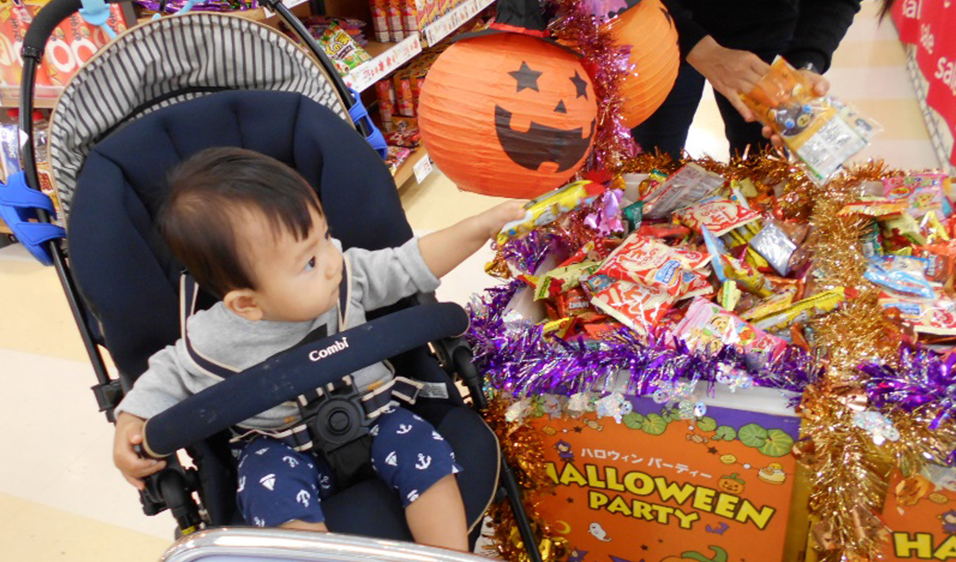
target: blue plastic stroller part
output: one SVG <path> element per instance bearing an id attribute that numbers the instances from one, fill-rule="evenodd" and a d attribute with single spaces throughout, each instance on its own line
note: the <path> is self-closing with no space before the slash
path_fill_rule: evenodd
<path id="1" fill-rule="evenodd" d="M 80 16 L 89 23 L 100 27 L 107 35 L 111 40 L 116 38 L 116 33 L 107 24 L 110 14 L 109 8 L 104 0 L 82 0 L 83 7 L 78 12 Z"/>
<path id="2" fill-rule="evenodd" d="M 354 123 L 364 122 L 370 131 L 366 138 L 367 141 L 376 152 L 385 160 L 388 154 L 388 148 L 383 135 L 379 129 L 375 126 L 370 117 L 367 110 L 362 102 L 359 92 L 354 89 L 350 88 L 355 104 L 348 110 L 350 117 Z"/>
<path id="3" fill-rule="evenodd" d="M 9 176 L 7 184 L 0 183 L 0 216 L 12 230 L 14 235 L 31 254 L 44 265 L 51 266 L 53 261 L 48 242 L 52 240 L 64 238 L 66 233 L 62 227 L 47 222 L 31 222 L 39 219 L 37 209 L 45 210 L 52 218 L 56 214 L 52 200 L 46 194 L 28 187 L 22 171 Z"/>

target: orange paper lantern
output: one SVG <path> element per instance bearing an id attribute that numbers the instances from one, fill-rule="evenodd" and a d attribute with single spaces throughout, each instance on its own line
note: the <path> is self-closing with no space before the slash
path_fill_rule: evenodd
<path id="1" fill-rule="evenodd" d="M 520 198 L 530 198 L 565 184 L 583 164 L 593 141 L 597 109 L 594 91 L 589 77 L 574 54 L 547 41 L 515 33 L 495 33 L 459 41 L 447 49 L 432 65 L 420 94 L 419 123 L 423 141 L 436 166 L 462 189 L 484 194 Z"/>
<path id="2" fill-rule="evenodd" d="M 629 61 L 634 67 L 633 73 L 626 78 L 620 88 L 624 101 L 622 117 L 626 126 L 631 129 L 643 122 L 660 107 L 673 87 L 677 77 L 680 61 L 677 30 L 669 13 L 659 0 L 644 0 L 605 25 L 619 45 L 631 45 Z"/>

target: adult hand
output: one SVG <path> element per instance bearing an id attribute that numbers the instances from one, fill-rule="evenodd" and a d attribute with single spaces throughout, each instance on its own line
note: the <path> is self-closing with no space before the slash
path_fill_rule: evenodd
<path id="1" fill-rule="evenodd" d="M 748 51 L 725 48 L 721 46 L 710 36 L 706 36 L 694 46 L 687 56 L 687 62 L 703 75 L 716 91 L 726 97 L 746 121 L 751 122 L 755 120 L 754 113 L 740 100 L 740 94 L 749 92 L 754 86 L 769 70 L 770 66 L 754 54 Z"/>
<path id="2" fill-rule="evenodd" d="M 821 96 L 826 95 L 830 86 L 828 80 L 821 75 L 809 70 L 804 69 L 799 71 L 809 82 L 812 88 L 812 91 L 815 96 Z M 762 130 L 762 135 L 770 140 L 773 146 L 777 148 L 783 148 L 784 144 L 783 139 L 768 126 L 764 126 Z"/>

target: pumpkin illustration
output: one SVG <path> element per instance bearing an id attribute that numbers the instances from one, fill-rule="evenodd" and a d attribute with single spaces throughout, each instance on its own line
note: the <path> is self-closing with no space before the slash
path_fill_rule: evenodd
<path id="1" fill-rule="evenodd" d="M 933 483 L 922 475 L 914 475 L 898 483 L 895 490 L 898 505 L 903 506 L 914 506 L 924 497 L 933 491 L 934 487 Z"/>
<path id="2" fill-rule="evenodd" d="M 660 561 L 663 562 L 727 562 L 728 556 L 726 551 L 722 548 L 718 546 L 708 546 L 713 551 L 714 555 L 713 557 L 709 558 L 702 554 L 692 551 L 685 552 L 680 555 L 680 557 L 674 556 L 670 556 Z"/>
<path id="3" fill-rule="evenodd" d="M 633 67 L 632 73 L 624 79 L 620 89 L 624 102 L 621 112 L 625 125 L 631 129 L 643 122 L 661 106 L 675 83 L 680 63 L 677 31 L 670 14 L 659 0 L 644 0 L 605 25 L 617 43 L 631 46 L 629 61 Z"/>
<path id="4" fill-rule="evenodd" d="M 717 487 L 725 492 L 737 495 L 743 492 L 745 487 L 746 482 L 735 473 L 723 476 L 718 480 Z"/>
<path id="5" fill-rule="evenodd" d="M 531 198 L 565 184 L 583 164 L 592 144 L 596 121 L 596 98 L 590 79 L 575 54 L 550 42 L 517 33 L 498 33 L 461 40 L 450 47 L 433 63 L 421 92 L 419 123 L 423 141 L 436 166 L 462 189 L 484 194 L 521 198 Z"/>

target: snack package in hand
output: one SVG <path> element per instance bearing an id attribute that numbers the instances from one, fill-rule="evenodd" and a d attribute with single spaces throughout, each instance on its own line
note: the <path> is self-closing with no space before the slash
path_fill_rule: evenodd
<path id="1" fill-rule="evenodd" d="M 526 213 L 524 218 L 505 224 L 495 240 L 499 246 L 511 239 L 519 237 L 538 227 L 546 225 L 556 221 L 559 217 L 591 202 L 606 190 L 603 185 L 586 180 L 581 180 L 541 195 L 525 204 Z"/>
<path id="2" fill-rule="evenodd" d="M 781 57 L 777 56 L 769 71 L 750 92 L 741 95 L 742 100 L 754 113 L 759 121 L 780 135 L 788 149 L 803 163 L 808 176 L 816 182 L 824 183 L 840 170 L 843 164 L 868 144 L 870 140 L 881 128 L 876 122 L 861 115 L 850 107 L 831 96 L 816 96 L 809 81 Z"/>

